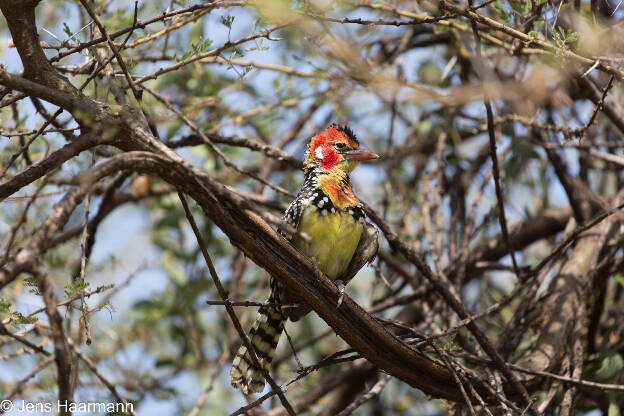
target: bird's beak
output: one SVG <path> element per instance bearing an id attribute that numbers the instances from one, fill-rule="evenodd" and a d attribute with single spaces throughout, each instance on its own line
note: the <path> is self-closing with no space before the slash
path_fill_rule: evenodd
<path id="1" fill-rule="evenodd" d="M 365 161 L 377 159 L 380 157 L 378 155 L 368 150 L 363 149 L 361 150 L 353 150 L 346 152 L 344 156 L 346 160 L 361 161 Z"/>

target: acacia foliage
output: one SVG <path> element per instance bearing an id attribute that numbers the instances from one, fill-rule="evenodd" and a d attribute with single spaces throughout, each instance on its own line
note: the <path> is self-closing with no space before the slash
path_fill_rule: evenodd
<path id="1" fill-rule="evenodd" d="M 183 414 L 259 413 L 278 414 L 428 414 L 432 413 L 563 414 L 593 410 L 616 415 L 624 405 L 624 350 L 621 204 L 623 111 L 622 106 L 623 11 L 609 1 L 349 2 L 160 1 L 129 3 L 1 0 L 0 30 L 9 41 L 0 71 L 0 284 L 2 397 L 13 401 L 94 400 L 134 404 L 137 413 L 166 409 Z M 353 281 L 344 304 L 336 310 L 337 289 L 272 231 L 302 180 L 301 159 L 308 138 L 332 122 L 348 123 L 363 143 L 382 156 L 376 165 L 357 168 L 352 179 L 381 235 L 379 258 Z M 267 295 L 268 281 L 265 269 L 291 287 L 317 312 L 287 327 L 292 343 L 282 340 L 265 397 L 244 397 L 228 385 L 229 360 L 257 306 Z M 187 212 L 179 197 L 185 193 L 194 200 Z"/>

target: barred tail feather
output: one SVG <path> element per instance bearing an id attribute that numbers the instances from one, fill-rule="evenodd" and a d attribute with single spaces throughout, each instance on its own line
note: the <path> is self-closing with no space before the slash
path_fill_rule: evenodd
<path id="1" fill-rule="evenodd" d="M 268 370 L 273 359 L 276 348 L 287 318 L 282 311 L 274 306 L 263 306 L 259 309 L 254 323 L 250 331 L 249 336 L 251 343 L 254 348 L 261 367 L 263 369 Z M 230 379 L 232 386 L 240 389 L 246 394 L 257 392 L 261 392 L 264 388 L 265 382 L 262 370 L 254 366 L 253 361 L 246 346 L 243 344 L 237 352 L 233 361 L 230 373 Z"/>

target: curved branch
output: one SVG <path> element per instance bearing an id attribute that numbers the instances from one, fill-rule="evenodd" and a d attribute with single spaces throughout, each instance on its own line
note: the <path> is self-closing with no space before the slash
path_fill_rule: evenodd
<path id="1" fill-rule="evenodd" d="M 336 307 L 340 292 L 333 282 L 318 272 L 312 262 L 297 251 L 280 236 L 258 215 L 249 208 L 244 200 L 205 174 L 192 167 L 179 164 L 156 154 L 144 152 L 131 152 L 124 156 L 134 155 L 142 160 L 134 165 L 135 170 L 156 175 L 190 195 L 203 209 L 205 213 L 245 254 L 291 289 L 293 293 L 311 307 L 347 342 L 357 351 L 378 367 L 430 395 L 463 403 L 463 398 L 455 385 L 452 377 L 445 368 L 431 360 L 395 337 L 347 296 L 340 307 Z"/>
<path id="2" fill-rule="evenodd" d="M 29 243 L 4 270 L 0 270 L 0 287 L 7 285 L 21 272 L 29 270 L 50 244 L 54 235 L 65 225 L 71 213 L 84 197 L 92 185 L 102 178 L 121 171 L 131 170 L 158 176 L 191 196 L 202 208 L 207 216 L 249 257 L 275 277 L 292 289 L 293 293 L 311 307 L 347 342 L 357 351 L 382 370 L 433 396 L 463 403 L 463 398 L 446 369 L 396 338 L 347 296 L 339 308 L 335 308 L 340 292 L 333 282 L 323 275 L 319 275 L 313 263 L 301 254 L 277 233 L 257 214 L 250 209 L 246 201 L 206 174 L 184 162 L 179 163 L 164 156 L 142 151 L 135 151 L 114 156 L 98 165 L 93 169 L 87 183 L 73 189 L 60 201 Z"/>

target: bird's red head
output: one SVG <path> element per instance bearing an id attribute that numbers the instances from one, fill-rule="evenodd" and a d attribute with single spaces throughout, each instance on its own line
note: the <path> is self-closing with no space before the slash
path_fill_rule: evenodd
<path id="1" fill-rule="evenodd" d="M 329 171 L 336 169 L 342 170 L 347 173 L 354 169 L 358 162 L 375 159 L 379 158 L 376 154 L 368 150 L 360 149 L 360 144 L 352 131 L 348 127 L 333 124 L 324 131 L 312 137 L 308 146 L 305 157 L 304 165 L 307 170 L 319 166 L 323 169 Z"/>

